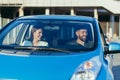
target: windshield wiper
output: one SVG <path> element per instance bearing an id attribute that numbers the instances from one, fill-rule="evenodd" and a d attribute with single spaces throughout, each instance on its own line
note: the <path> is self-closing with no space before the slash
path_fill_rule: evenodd
<path id="1" fill-rule="evenodd" d="M 61 49 L 55 48 L 49 48 L 41 47 L 43 48 L 37 47 L 16 47 L 13 49 L 22 50 L 27 50 L 40 51 L 54 51 L 61 52 L 70 53 L 71 51 Z"/>

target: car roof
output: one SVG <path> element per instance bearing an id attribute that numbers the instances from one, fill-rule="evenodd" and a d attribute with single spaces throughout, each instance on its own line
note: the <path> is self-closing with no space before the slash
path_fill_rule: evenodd
<path id="1" fill-rule="evenodd" d="M 17 18 L 17 20 L 19 20 L 23 19 L 21 20 L 26 19 L 53 19 L 66 20 L 75 20 L 88 21 L 93 21 L 94 18 L 93 17 L 83 16 L 78 16 L 64 15 L 34 15 L 30 16 L 25 16 Z"/>

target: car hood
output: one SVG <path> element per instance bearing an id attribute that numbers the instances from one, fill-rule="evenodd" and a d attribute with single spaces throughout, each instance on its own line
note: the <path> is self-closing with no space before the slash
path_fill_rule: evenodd
<path id="1" fill-rule="evenodd" d="M 69 55 L 71 54 L 67 55 L 53 55 L 55 56 L 49 55 L 37 55 L 39 56 L 35 55 L 31 56 L 24 55 L 8 54 L 0 53 L 0 79 L 7 80 L 5 79 L 26 80 L 69 80 L 78 66 L 85 61 L 88 60 L 96 55 L 95 53 L 99 53 L 97 52 L 87 52 L 85 53 L 75 54 Z"/>

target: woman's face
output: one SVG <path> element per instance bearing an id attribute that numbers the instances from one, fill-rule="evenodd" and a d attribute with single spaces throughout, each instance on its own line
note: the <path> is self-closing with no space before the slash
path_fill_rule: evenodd
<path id="1" fill-rule="evenodd" d="M 42 29 L 37 29 L 33 34 L 33 39 L 40 40 L 41 40 L 42 34 Z"/>

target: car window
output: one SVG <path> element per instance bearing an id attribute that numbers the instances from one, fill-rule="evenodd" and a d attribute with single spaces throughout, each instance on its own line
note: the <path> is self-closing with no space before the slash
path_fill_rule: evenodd
<path id="1" fill-rule="evenodd" d="M 22 41 L 24 38 L 26 32 L 29 24 L 24 23 L 20 23 L 13 26 L 14 27 L 8 28 L 11 30 L 8 30 L 8 31 L 4 33 L 4 37 L 3 40 L 2 45 L 16 45 L 14 44 L 19 45 L 23 42 Z"/>
<path id="2" fill-rule="evenodd" d="M 99 23 L 100 32 L 101 36 L 102 44 L 103 48 L 106 44 L 107 45 L 105 38 L 105 36 L 101 27 Z"/>
<path id="3" fill-rule="evenodd" d="M 22 24 L 17 25 L 15 28 L 14 28 L 8 33 L 6 35 L 3 41 L 3 45 L 5 45 L 14 44 L 16 40 L 17 36 L 18 35 L 20 30 L 22 26 Z"/>
<path id="4" fill-rule="evenodd" d="M 7 45 L 16 44 L 16 46 L 34 46 L 33 43 L 34 43 L 33 32 L 35 32 L 34 30 L 42 31 L 38 33 L 40 34 L 34 34 L 39 36 L 36 36 L 36 39 L 39 38 L 39 45 L 35 45 L 38 46 L 40 46 L 49 47 L 68 50 L 74 51 L 79 50 L 77 51 L 88 49 L 92 49 L 94 46 L 94 32 L 92 23 L 88 22 L 79 21 L 61 20 L 24 20 L 20 21 L 20 20 L 16 22 L 12 24 L 15 24 L 9 27 L 12 27 L 8 29 L 7 34 L 3 34 L 4 36 L 3 38 L 2 36 L 3 43 L 2 41 L 1 45 Z M 80 41 L 79 42 L 78 38 L 80 39 L 81 38 L 82 40 L 82 44 L 78 44 Z M 83 45 L 82 45 L 84 42 L 84 48 Z M 84 35 L 81 35 L 82 34 Z M 78 43 L 77 42 L 78 40 Z"/>

